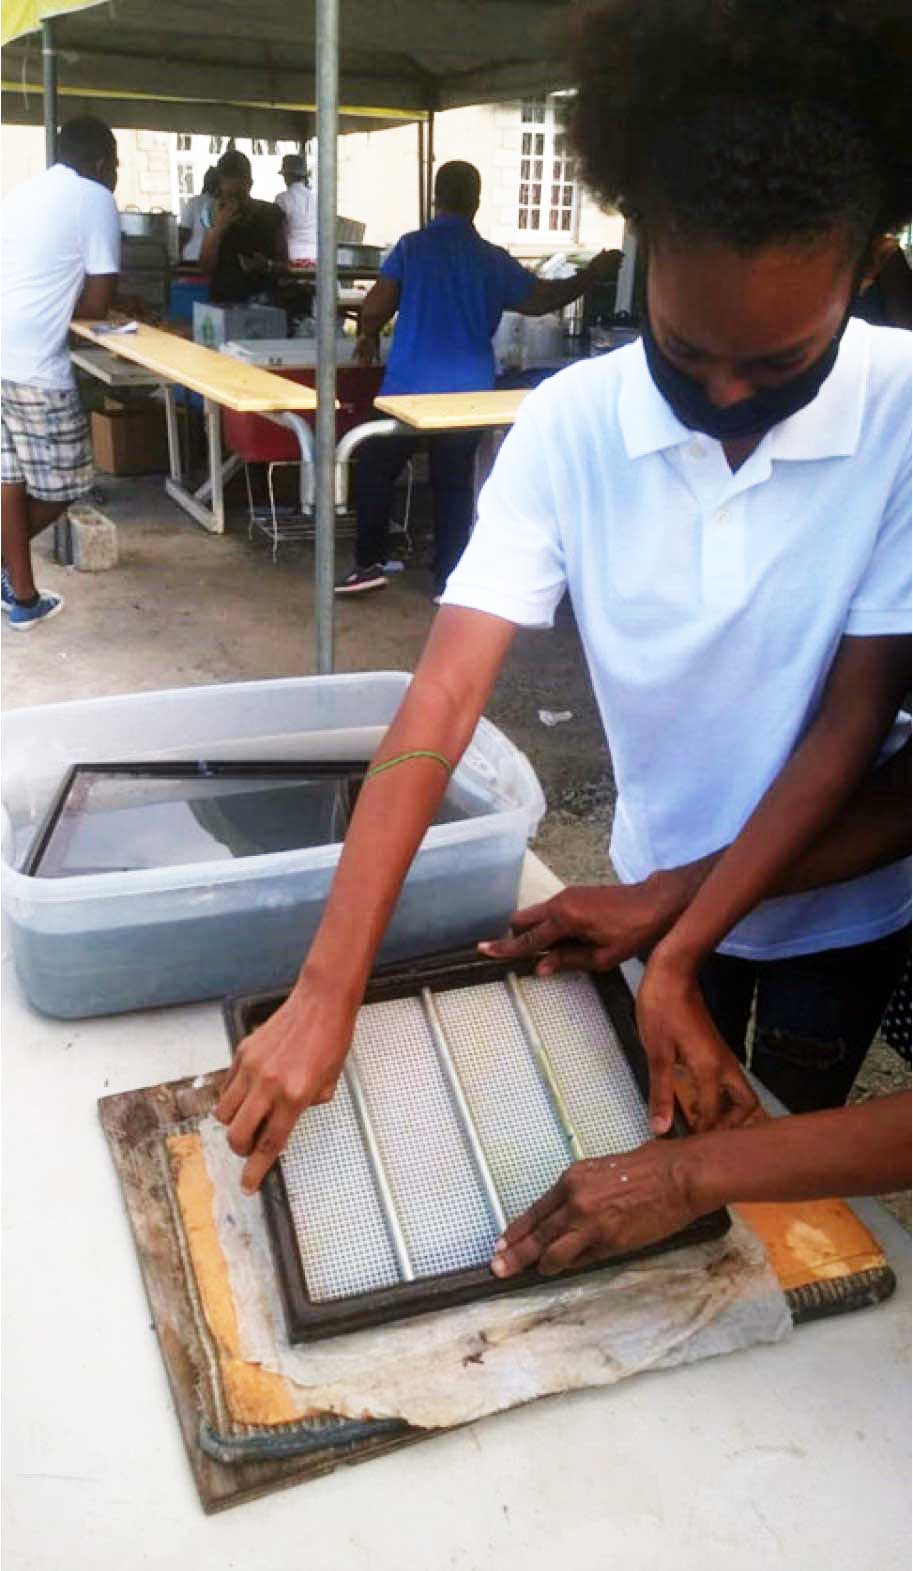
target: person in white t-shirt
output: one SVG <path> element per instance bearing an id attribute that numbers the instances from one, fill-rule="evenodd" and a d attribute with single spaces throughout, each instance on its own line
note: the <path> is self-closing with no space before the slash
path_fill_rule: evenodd
<path id="1" fill-rule="evenodd" d="M 93 472 L 88 422 L 80 403 L 67 346 L 69 323 L 75 318 L 104 318 L 113 300 L 120 266 L 120 227 L 114 196 L 118 164 L 116 141 L 108 126 L 89 116 L 65 123 L 58 138 L 58 163 L 14 188 L 3 204 L 0 365 L 2 375 L 2 607 L 15 631 L 29 631 L 62 610 L 62 597 L 36 590 L 31 560 L 30 540 L 56 519 L 69 503 L 90 489 Z"/>
<path id="2" fill-rule="evenodd" d="M 315 191 L 307 184 L 306 160 L 300 155 L 289 154 L 282 158 L 281 173 L 287 189 L 275 198 L 276 205 L 281 209 L 286 220 L 289 262 L 301 264 L 315 261 L 317 256 L 317 200 Z"/>
<path id="3" fill-rule="evenodd" d="M 179 236 L 182 260 L 189 262 L 198 262 L 207 227 L 211 227 L 211 219 L 219 186 L 219 175 L 215 166 L 211 166 L 205 173 L 201 192 L 191 197 L 182 205 L 180 219 Z"/>
<path id="4" fill-rule="evenodd" d="M 574 610 L 619 789 L 610 850 L 628 897 L 620 900 L 615 960 L 653 946 L 636 1004 L 649 1065 L 652 1130 L 669 1129 L 677 1068 L 691 1079 L 696 1127 L 740 1125 L 756 1114 L 756 1098 L 740 1067 L 753 997 L 765 1022 L 763 1078 L 798 1111 L 842 1101 L 909 953 L 910 876 L 902 859 L 823 889 L 767 897 L 838 814 L 879 758 L 902 744 L 897 717 L 910 677 L 910 353 L 907 333 L 848 320 L 851 301 L 910 212 L 904 157 L 909 115 L 903 58 L 872 24 L 817 0 L 790 7 L 764 0 L 615 0 L 579 24 L 573 135 L 591 186 L 635 224 L 645 251 L 647 308 L 641 341 L 562 371 L 527 396 L 480 499 L 477 526 L 449 584 L 415 677 L 362 788 L 320 926 L 287 1001 L 239 1046 L 217 1108 L 250 1190 L 259 1186 L 303 1108 L 333 1096 L 369 973 L 409 866 L 478 721 L 518 627 L 547 628 L 566 592 Z M 666 869 L 698 867 L 696 888 L 667 931 L 653 889 Z"/>

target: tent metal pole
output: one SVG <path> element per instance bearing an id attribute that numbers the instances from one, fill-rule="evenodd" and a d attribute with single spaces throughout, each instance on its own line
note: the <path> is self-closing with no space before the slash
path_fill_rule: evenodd
<path id="1" fill-rule="evenodd" d="M 318 232 L 316 307 L 317 323 L 317 392 L 315 474 L 316 541 L 315 546 L 315 607 L 317 672 L 324 675 L 334 670 L 333 626 L 334 608 L 336 336 L 337 311 L 337 180 L 339 0 L 316 0 L 316 28 Z"/>
<path id="2" fill-rule="evenodd" d="M 426 221 L 430 222 L 433 216 L 434 164 L 434 110 L 428 113 L 426 136 L 426 174 L 425 203 Z"/>
<path id="3" fill-rule="evenodd" d="M 46 165 L 49 167 L 57 161 L 57 131 L 58 109 L 57 76 L 57 55 L 54 36 L 54 23 L 50 20 L 43 20 L 42 26 L 43 111 L 45 132 L 45 145 Z"/>
<path id="4" fill-rule="evenodd" d="M 427 214 L 425 201 L 426 189 L 425 154 L 425 128 L 424 123 L 421 119 L 416 122 L 417 144 L 419 229 L 425 227 L 427 220 Z"/>

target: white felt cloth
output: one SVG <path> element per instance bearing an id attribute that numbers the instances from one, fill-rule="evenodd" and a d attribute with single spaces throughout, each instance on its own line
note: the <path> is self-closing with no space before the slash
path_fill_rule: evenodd
<path id="1" fill-rule="evenodd" d="M 610 1267 L 579 1278 L 302 1346 L 289 1346 L 260 1197 L 245 1197 L 239 1188 L 242 1165 L 229 1149 L 223 1127 L 210 1117 L 200 1126 L 207 1167 L 214 1184 L 217 1229 L 230 1274 L 243 1356 L 285 1377 L 301 1416 L 320 1410 L 348 1416 L 400 1417 L 421 1428 L 449 1427 L 556 1392 L 612 1384 L 636 1373 L 719 1355 L 790 1335 L 792 1324 L 785 1298 L 758 1238 L 736 1218 L 725 1238 L 628 1265 Z"/>

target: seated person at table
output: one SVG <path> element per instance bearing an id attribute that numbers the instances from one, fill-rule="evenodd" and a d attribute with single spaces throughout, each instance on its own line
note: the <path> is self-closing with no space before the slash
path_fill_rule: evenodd
<path id="1" fill-rule="evenodd" d="M 404 235 L 384 262 L 380 277 L 364 301 L 356 358 L 365 365 L 379 360 L 379 332 L 398 313 L 393 342 L 381 391 L 386 394 L 474 391 L 495 387 L 495 366 L 492 339 L 505 309 L 536 317 L 559 309 L 581 295 L 589 284 L 617 268 L 618 254 L 603 253 L 570 280 L 539 281 L 505 250 L 484 240 L 473 227 L 482 188 L 477 168 L 456 160 L 442 165 L 435 178 L 435 217 L 425 229 Z M 389 523 L 396 479 L 422 438 L 393 436 L 365 443 L 358 458 L 356 482 L 356 567 L 336 585 L 336 594 L 354 595 L 385 587 Z M 433 594 L 436 599 L 466 546 L 472 522 L 473 468 L 478 432 L 438 434 L 430 440 L 430 468 L 435 530 Z"/>
<path id="2" fill-rule="evenodd" d="M 250 163 L 242 153 L 231 149 L 223 155 L 217 164 L 218 192 L 208 228 L 204 218 L 205 232 L 200 255 L 200 270 L 209 276 L 209 299 L 214 304 L 244 304 L 255 299 L 271 299 L 274 292 L 276 267 L 287 262 L 285 219 L 277 205 L 251 198 L 252 177 Z"/>

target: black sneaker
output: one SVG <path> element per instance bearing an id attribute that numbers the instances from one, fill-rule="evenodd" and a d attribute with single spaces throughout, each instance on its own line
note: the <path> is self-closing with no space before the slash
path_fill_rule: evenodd
<path id="1" fill-rule="evenodd" d="M 340 595 L 356 594 L 386 587 L 388 582 L 381 564 L 374 564 L 369 567 L 363 568 L 355 568 L 335 585 L 335 594 Z"/>

